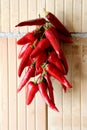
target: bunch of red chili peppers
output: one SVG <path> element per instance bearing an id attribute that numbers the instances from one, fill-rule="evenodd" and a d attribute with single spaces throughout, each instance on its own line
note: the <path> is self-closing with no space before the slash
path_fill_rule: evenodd
<path id="1" fill-rule="evenodd" d="M 58 19 L 55 15 L 50 12 L 49 11 L 45 17 L 46 18 L 40 18 L 34 19 L 27 21 L 22 22 L 15 26 L 18 27 L 27 26 L 31 26 L 35 25 L 35 30 L 34 30 L 31 32 L 29 32 L 17 41 L 18 46 L 19 45 L 22 45 L 21 49 L 19 53 L 18 58 L 21 59 L 20 64 L 18 70 L 18 77 L 19 75 L 19 78 L 26 67 L 26 71 L 24 76 L 19 85 L 19 87 L 17 90 L 18 93 L 25 85 L 26 87 L 26 104 L 28 105 L 31 103 L 37 92 L 41 92 L 40 93 L 44 100 L 47 105 L 54 110 L 59 111 L 56 106 L 55 104 L 54 97 L 53 88 L 51 80 L 51 76 L 57 79 L 61 84 L 65 92 L 67 88 L 72 88 L 71 84 L 68 81 L 65 76 L 68 72 L 68 66 L 66 58 L 60 46 L 61 41 L 62 42 L 69 43 L 73 43 L 72 38 L 70 33 Z M 31 77 L 37 77 L 34 81 L 30 81 Z"/>

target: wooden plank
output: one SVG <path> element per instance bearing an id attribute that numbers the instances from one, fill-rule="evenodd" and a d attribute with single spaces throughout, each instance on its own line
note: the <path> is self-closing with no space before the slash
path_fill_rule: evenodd
<path id="1" fill-rule="evenodd" d="M 87 90 L 87 46 L 86 42 L 87 44 L 87 39 L 81 41 L 82 47 L 82 53 L 81 68 L 81 130 L 86 130 L 87 128 L 87 92 L 86 94 Z"/>
<path id="2" fill-rule="evenodd" d="M 19 22 L 26 21 L 28 16 L 26 15 L 28 15 L 27 12 L 28 5 L 26 4 L 28 4 L 27 1 L 28 0 L 19 0 Z M 20 32 L 27 32 L 27 26 L 23 26 L 25 27 L 20 27 Z"/>
<path id="3" fill-rule="evenodd" d="M 35 100 L 33 100 L 31 104 L 28 106 L 27 107 L 27 130 L 32 129 L 32 130 L 36 130 L 36 126 L 35 121 L 36 123 L 35 118 L 36 114 L 35 113 Z M 39 128 L 38 127 L 38 129 L 39 129 Z"/>
<path id="4" fill-rule="evenodd" d="M 81 128 L 80 126 L 81 124 L 80 120 L 81 116 L 80 118 L 81 112 L 80 114 L 81 110 L 81 106 L 80 108 L 81 104 L 80 101 L 81 103 L 81 96 L 80 98 L 81 94 L 81 42 L 79 41 L 75 43 L 74 44 L 72 48 L 72 55 L 73 53 L 72 58 L 72 83 L 73 87 L 72 92 L 72 130 L 77 130 Z"/>
<path id="5" fill-rule="evenodd" d="M 67 89 L 66 94 L 63 90 L 63 129 L 66 130 L 71 130 L 72 128 L 72 89 Z M 72 46 L 68 44 L 64 44 L 63 46 L 63 50 L 66 57 L 68 63 L 69 69 L 68 73 L 66 77 L 67 79 L 70 83 L 72 86 L 72 78 L 71 80 L 72 72 L 72 68 L 71 70 L 72 66 Z"/>
<path id="6" fill-rule="evenodd" d="M 26 130 L 26 121 L 27 123 L 26 118 L 26 111 L 25 98 L 25 88 L 23 88 L 20 92 L 20 94 L 19 92 L 17 96 L 18 100 L 18 130 L 22 129 Z M 17 46 L 17 70 L 18 72 L 19 63 L 20 65 L 20 60 L 18 58 L 18 54 L 20 50 L 21 47 L 19 46 Z M 19 85 L 19 84 L 22 79 L 25 72 L 23 72 L 20 78 L 17 76 L 17 89 Z"/>
<path id="7" fill-rule="evenodd" d="M 9 89 L 8 86 L 8 53 L 7 46 L 8 48 L 7 38 L 0 38 L 0 95 L 1 93 L 0 98 L 1 98 L 0 107 L 1 113 L 0 111 L 1 115 L 0 120 L 0 124 L 1 130 L 9 130 L 9 114 L 8 116 L 9 112 L 9 108 L 8 104 L 9 106 L 8 101 L 9 103 L 8 94 L 9 94 L 8 89 Z"/>
<path id="8" fill-rule="evenodd" d="M 46 5 L 45 0 L 44 1 L 42 0 L 37 0 L 37 16 L 38 18 L 40 13 L 41 17 L 44 17 L 45 16 L 45 12 L 44 9 L 46 9 Z"/>
<path id="9" fill-rule="evenodd" d="M 87 12 L 87 1 L 86 0 L 82 0 L 82 32 L 87 32 L 87 25 L 86 27 L 87 19 L 87 14 L 86 16 Z"/>
<path id="10" fill-rule="evenodd" d="M 72 32 L 74 31 L 73 26 L 73 14 L 72 10 L 73 4 L 73 0 L 64 0 L 64 24 L 67 29 Z"/>
<path id="11" fill-rule="evenodd" d="M 61 1 L 55 0 L 55 9 L 54 7 L 55 11 L 55 14 L 62 23 L 63 21 L 63 13 L 64 15 L 63 10 L 63 0 L 61 0 Z"/>
<path id="12" fill-rule="evenodd" d="M 10 13 L 9 11 L 10 15 L 9 17 L 10 21 L 10 32 L 18 32 L 20 30 L 17 28 L 15 28 L 15 25 L 18 24 L 19 20 L 19 1 L 15 0 L 11 0 L 10 3 Z"/>
<path id="13" fill-rule="evenodd" d="M 74 32 L 81 32 L 81 26 L 82 24 L 81 21 L 82 23 L 81 18 L 81 0 L 73 0 L 73 24 Z"/>
<path id="14" fill-rule="evenodd" d="M 13 130 L 11 129 L 16 130 L 17 130 L 17 93 L 16 90 L 17 92 L 16 85 L 17 85 L 16 82 L 16 75 L 17 77 L 16 72 L 16 43 L 14 42 L 16 42 L 14 38 L 9 38 L 8 41 L 8 64 L 9 68 L 8 66 L 9 76 L 8 74 L 9 80 L 9 130 Z M 11 118 L 14 117 L 13 119 Z"/>
<path id="15" fill-rule="evenodd" d="M 47 120 L 46 109 L 46 105 L 42 97 L 39 92 L 38 92 L 36 96 L 36 114 L 35 112 L 36 116 L 36 129 L 34 130 L 47 130 L 47 122 L 46 124 Z"/>
<path id="16" fill-rule="evenodd" d="M 27 107 L 27 130 L 30 129 L 35 130 L 35 121 L 36 123 L 35 118 L 35 100 L 33 100 L 33 102 L 28 106 Z M 28 1 L 28 10 L 27 8 L 28 14 L 28 19 L 30 20 L 31 19 L 35 19 L 37 16 L 36 12 L 37 14 L 37 0 L 31 0 L 33 1 Z M 35 29 L 37 27 L 33 26 L 32 27 L 28 27 L 28 31 L 31 31 Z"/>
<path id="17" fill-rule="evenodd" d="M 1 18 L 0 16 L 1 20 L 1 31 L 4 32 L 9 32 L 10 28 L 9 21 L 9 8 L 10 10 L 9 5 L 9 0 L 8 1 L 6 0 L 2 0 L 0 1 L 1 3 L 1 8 L 0 6 L 1 10 Z"/>
<path id="18" fill-rule="evenodd" d="M 59 110 L 59 112 L 58 113 L 49 108 L 48 109 L 48 130 L 55 130 L 53 129 L 57 130 L 60 129 L 58 130 L 63 130 L 63 91 L 61 86 L 58 81 L 53 78 L 52 77 L 52 82 L 54 90 L 54 95 L 55 103 L 56 105 Z"/>
<path id="19" fill-rule="evenodd" d="M 46 0 L 46 10 L 51 12 L 54 13 L 54 8 L 55 10 L 54 2 L 56 1 L 52 0 L 51 1 L 50 3 L 48 0 Z"/>
<path id="20" fill-rule="evenodd" d="M 37 0 L 31 0 L 33 1 L 29 0 L 28 3 L 28 10 L 27 8 L 28 16 L 28 20 L 37 18 Z M 30 31 L 36 28 L 34 27 L 36 26 L 30 26 L 32 27 L 28 27 L 29 32 Z"/>

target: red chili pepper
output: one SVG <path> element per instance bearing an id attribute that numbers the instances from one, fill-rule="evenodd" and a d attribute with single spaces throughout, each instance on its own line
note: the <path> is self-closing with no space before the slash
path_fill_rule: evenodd
<path id="1" fill-rule="evenodd" d="M 61 41 L 67 43 L 73 43 L 73 39 L 72 41 L 71 37 L 68 37 L 63 34 L 58 32 L 55 27 L 51 27 L 51 29 L 56 37 Z"/>
<path id="2" fill-rule="evenodd" d="M 71 36 L 71 34 L 70 33 L 59 20 L 55 15 L 50 12 L 46 15 L 46 17 L 49 21 L 57 30 L 65 35 L 69 36 L 70 38 Z"/>
<path id="3" fill-rule="evenodd" d="M 31 57 L 35 57 L 41 53 L 43 51 L 47 49 L 50 45 L 50 43 L 48 39 L 44 38 L 42 38 L 38 43 L 36 47 L 31 54 Z"/>
<path id="4" fill-rule="evenodd" d="M 19 59 L 22 58 L 22 57 L 24 54 L 26 50 L 29 45 L 30 44 L 26 44 L 22 46 L 18 56 Z"/>
<path id="5" fill-rule="evenodd" d="M 41 66 L 35 71 L 35 75 L 41 74 L 43 71 L 42 67 Z"/>
<path id="6" fill-rule="evenodd" d="M 55 105 L 50 99 L 48 95 L 46 89 L 47 91 L 47 87 L 45 83 L 46 82 L 41 81 L 43 82 L 39 82 L 38 85 L 39 93 L 40 91 L 41 95 L 46 103 L 49 107 L 56 111 L 58 111 L 58 110 Z"/>
<path id="7" fill-rule="evenodd" d="M 65 93 L 66 93 L 66 89 L 67 89 L 65 85 L 61 84 L 63 88 Z"/>
<path id="8" fill-rule="evenodd" d="M 64 54 L 62 50 L 60 52 L 61 58 L 62 59 L 60 59 L 63 64 L 64 67 L 66 71 L 66 75 L 68 72 L 68 64 Z"/>
<path id="9" fill-rule="evenodd" d="M 29 32 L 26 34 L 16 42 L 18 43 L 16 44 L 20 45 L 24 45 L 28 43 L 30 44 L 34 42 L 36 39 L 35 35 L 34 37 L 35 31 L 31 31 L 33 32 Z"/>
<path id="10" fill-rule="evenodd" d="M 28 85 L 25 87 L 27 87 L 26 90 L 26 104 L 29 105 L 32 101 L 35 96 L 36 92 L 37 94 L 38 89 L 38 85 L 34 83 L 31 81 L 29 81 Z"/>
<path id="11" fill-rule="evenodd" d="M 65 88 L 72 88 L 72 87 L 68 81 L 60 71 L 52 64 L 47 64 L 45 70 L 46 68 L 46 70 L 48 73 L 59 81 L 61 81 L 59 82 L 65 86 L 67 87 Z"/>
<path id="12" fill-rule="evenodd" d="M 40 53 L 41 54 L 36 57 L 36 72 L 38 70 L 41 65 L 45 62 L 46 62 L 47 58 L 47 56 L 46 51 L 43 51 Z"/>
<path id="13" fill-rule="evenodd" d="M 23 56 L 18 69 L 18 76 L 20 77 L 23 70 L 26 66 L 30 55 L 33 50 L 33 47 L 30 45 L 29 45 L 26 51 Z"/>
<path id="14" fill-rule="evenodd" d="M 63 42 L 66 43 L 73 43 L 73 40 L 69 37 L 65 36 L 65 35 L 58 32 L 57 31 L 59 39 Z"/>
<path id="15" fill-rule="evenodd" d="M 45 31 L 45 35 L 46 37 L 50 42 L 52 46 L 57 54 L 59 58 L 61 58 L 60 54 L 60 50 L 61 50 L 59 38 L 55 35 L 56 31 L 51 27 L 49 28 Z"/>
<path id="16" fill-rule="evenodd" d="M 28 67 L 28 69 L 20 83 L 19 88 L 18 87 L 17 92 L 19 92 L 25 85 L 29 80 L 29 79 L 35 75 L 35 67 L 36 66 L 32 65 Z"/>
<path id="17" fill-rule="evenodd" d="M 50 98 L 53 103 L 54 103 L 54 99 L 53 88 L 51 80 L 50 81 L 50 76 L 47 74 L 45 74 L 44 77 L 48 85 L 48 89 Z"/>
<path id="18" fill-rule="evenodd" d="M 46 23 L 46 20 L 43 18 L 36 18 L 38 19 L 34 19 L 26 21 L 21 22 L 14 27 L 23 26 L 29 26 L 38 25 L 42 25 Z"/>
<path id="19" fill-rule="evenodd" d="M 53 64 L 64 74 L 66 74 L 66 70 L 65 70 L 63 65 L 61 61 L 60 62 L 60 58 L 59 60 L 55 51 L 53 51 L 49 54 L 48 59 L 48 61 Z"/>
<path id="20" fill-rule="evenodd" d="M 35 63 L 35 59 L 30 57 L 29 58 L 27 62 L 26 67 L 31 66 L 32 63 Z"/>

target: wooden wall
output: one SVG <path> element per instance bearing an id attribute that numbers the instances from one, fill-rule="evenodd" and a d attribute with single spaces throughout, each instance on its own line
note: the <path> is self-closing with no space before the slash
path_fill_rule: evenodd
<path id="1" fill-rule="evenodd" d="M 87 25 L 86 27 L 87 19 L 87 0 L 0 0 L 0 130 L 87 130 L 87 38 L 80 38 L 85 35 L 87 31 Z M 18 86 L 21 79 L 18 78 L 17 73 L 18 66 L 20 61 L 17 58 L 20 47 L 16 46 L 16 42 L 19 35 L 18 34 L 27 32 L 30 28 L 25 27 L 23 28 L 15 28 L 15 26 L 18 22 L 29 19 L 38 17 L 39 12 L 43 16 L 45 15 L 43 9 L 43 8 L 54 13 L 68 29 L 72 32 L 82 33 L 80 37 L 74 38 L 74 44 L 70 45 L 66 44 L 62 44 L 63 50 L 67 58 L 69 66 L 69 72 L 67 77 L 70 82 L 73 86 L 73 88 L 64 93 L 58 81 L 52 78 L 54 89 L 56 104 L 60 111 L 59 113 L 53 111 L 49 108 L 47 108 L 42 98 L 38 93 L 35 99 L 30 106 L 26 106 L 25 101 L 25 89 L 23 89 L 18 95 L 16 91 Z M 16 34 L 15 38 L 13 38 L 14 34 Z M 1 37 L 3 32 L 3 38 Z"/>

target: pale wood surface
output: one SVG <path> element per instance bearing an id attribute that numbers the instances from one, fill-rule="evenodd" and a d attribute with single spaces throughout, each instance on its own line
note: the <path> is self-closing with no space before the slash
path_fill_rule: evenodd
<path id="1" fill-rule="evenodd" d="M 45 15 L 43 9 L 44 8 L 48 11 L 50 11 L 54 13 L 59 19 L 60 21 L 64 23 L 64 25 L 70 30 L 68 31 L 75 32 L 87 32 L 87 25 L 86 27 L 87 19 L 87 1 L 85 0 L 50 0 L 52 1 L 46 0 L 1 0 L 0 3 L 0 31 L 3 32 L 25 32 L 27 31 L 27 27 L 23 27 L 19 29 L 17 28 L 15 28 L 15 26 L 18 22 L 23 21 L 30 19 L 38 17 L 39 12 L 43 17 Z M 36 14 L 36 17 L 35 16 Z"/>
<path id="2" fill-rule="evenodd" d="M 87 128 L 87 38 L 81 39 L 78 38 L 74 40 L 74 44 L 68 45 L 70 44 L 64 44 L 62 45 L 64 53 L 66 55 L 69 66 L 69 72 L 67 76 L 67 78 L 70 82 L 72 84 L 73 88 L 64 93 L 63 90 L 58 81 L 52 78 L 52 81 L 54 88 L 55 103 L 58 108 L 60 112 L 59 113 L 55 112 L 46 106 L 40 94 L 38 92 L 36 96 L 36 97 L 30 106 L 26 106 L 25 95 L 25 88 L 23 88 L 21 92 L 17 95 L 16 90 L 18 86 L 21 79 L 18 78 L 17 73 L 18 66 L 20 62 L 17 57 L 20 49 L 20 47 L 16 46 L 16 40 L 18 39 L 10 38 L 0 38 L 0 130 L 18 130 L 22 129 L 27 130 L 31 129 L 34 130 L 64 130 L 86 130 Z M 24 71 L 23 74 L 25 73 Z"/>

